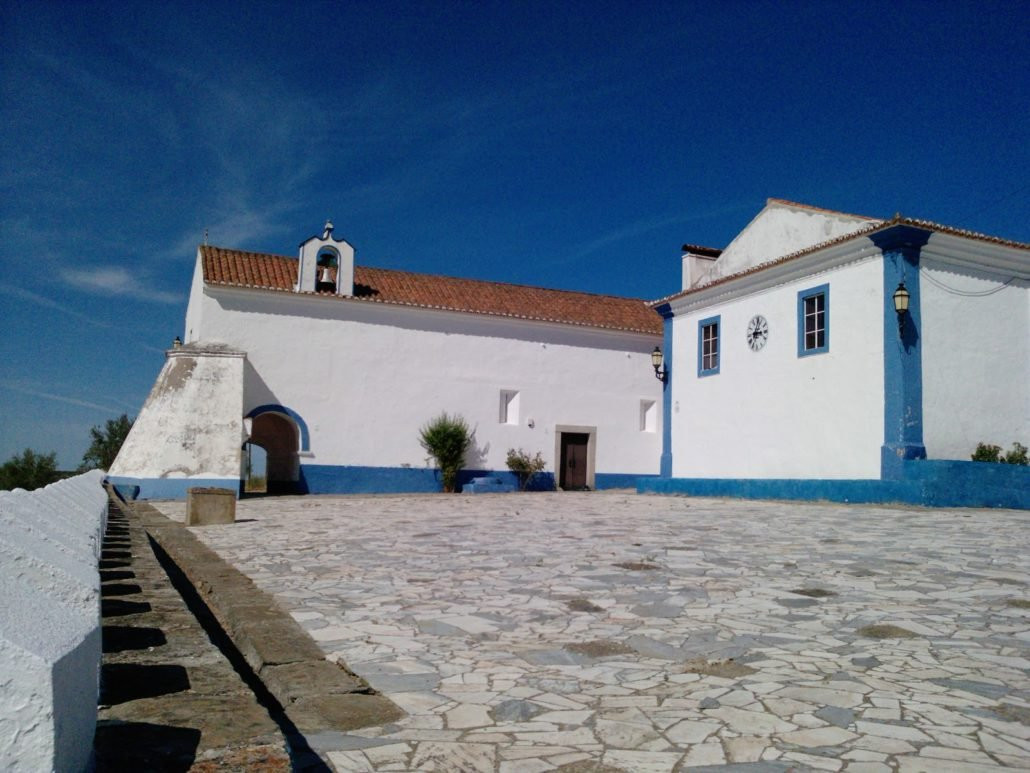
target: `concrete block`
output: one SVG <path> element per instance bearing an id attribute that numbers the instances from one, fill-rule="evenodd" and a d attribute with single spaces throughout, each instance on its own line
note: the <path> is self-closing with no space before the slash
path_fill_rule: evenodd
<path id="1" fill-rule="evenodd" d="M 193 487 L 187 491 L 187 501 L 186 526 L 229 524 L 235 523 L 236 493 L 230 489 Z"/>

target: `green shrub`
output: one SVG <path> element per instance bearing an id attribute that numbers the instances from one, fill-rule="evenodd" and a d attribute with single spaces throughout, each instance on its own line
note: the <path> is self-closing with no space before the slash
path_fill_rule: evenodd
<path id="1" fill-rule="evenodd" d="M 430 421 L 420 429 L 419 439 L 422 446 L 435 461 L 441 472 L 444 492 L 455 492 L 457 478 L 464 461 L 465 454 L 471 444 L 471 433 L 465 420 L 459 415 L 450 416 L 445 412 Z"/>
<path id="2" fill-rule="evenodd" d="M 1025 466 L 1030 465 L 1030 458 L 1028 458 L 1028 447 L 1014 441 L 1012 450 L 1006 453 L 1003 461 L 1010 464 Z"/>
<path id="3" fill-rule="evenodd" d="M 520 449 L 508 449 L 506 463 L 508 467 L 518 478 L 521 490 L 525 491 L 535 474 L 545 469 L 546 463 L 538 451 L 534 457 L 530 457 L 528 453 Z"/>
<path id="4" fill-rule="evenodd" d="M 980 442 L 977 446 L 975 451 L 971 458 L 975 461 L 1002 463 L 1025 466 L 1030 464 L 1027 447 L 1018 442 L 1014 442 L 1012 449 L 1003 455 L 1001 447 L 991 444 L 987 444 Z"/>
<path id="5" fill-rule="evenodd" d="M 1000 446 L 988 444 L 980 442 L 977 446 L 974 453 L 971 458 L 973 461 L 990 462 L 998 463 L 1001 450 Z"/>

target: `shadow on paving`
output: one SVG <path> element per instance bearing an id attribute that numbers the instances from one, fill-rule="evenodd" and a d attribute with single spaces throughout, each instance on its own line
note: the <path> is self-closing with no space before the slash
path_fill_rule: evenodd
<path id="1" fill-rule="evenodd" d="M 120 770 L 189 771 L 193 765 L 202 732 L 196 729 L 141 722 L 118 722 L 98 725 L 94 742 L 97 753 L 97 770 Z"/>

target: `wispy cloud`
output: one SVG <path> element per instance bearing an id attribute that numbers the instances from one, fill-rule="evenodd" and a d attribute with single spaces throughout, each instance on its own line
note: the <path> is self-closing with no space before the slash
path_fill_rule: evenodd
<path id="1" fill-rule="evenodd" d="M 121 413 L 121 409 L 108 405 L 100 404 L 72 397 L 65 396 L 23 386 L 4 380 L 0 380 L 0 388 L 35 397 L 77 406 L 113 413 Z"/>
<path id="2" fill-rule="evenodd" d="M 669 214 L 643 218 L 609 231 L 572 249 L 567 256 L 557 262 L 571 262 L 583 258 L 609 245 L 671 225 L 704 220 L 740 211 L 750 210 L 752 202 L 741 202 L 741 203 L 715 208 L 672 215 Z"/>
<path id="3" fill-rule="evenodd" d="M 68 285 L 90 292 L 115 296 L 130 296 L 138 299 L 168 304 L 175 304 L 181 302 L 182 298 L 181 294 L 156 289 L 146 286 L 146 279 L 120 266 L 107 266 L 88 269 L 63 269 L 59 275 Z"/>
<path id="4" fill-rule="evenodd" d="M 7 295 L 48 309 L 55 310 L 74 317 L 89 324 L 103 328 L 111 328 L 110 324 L 100 321 L 47 297 L 43 296 L 20 287 L 0 282 L 0 294 Z"/>

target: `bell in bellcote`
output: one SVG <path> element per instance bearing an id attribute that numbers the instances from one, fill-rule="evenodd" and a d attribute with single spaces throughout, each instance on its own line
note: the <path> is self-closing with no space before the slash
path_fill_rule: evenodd
<path id="1" fill-rule="evenodd" d="M 335 292 L 336 289 L 335 284 L 328 266 L 323 266 L 320 271 L 319 278 L 316 285 L 316 292 Z"/>

